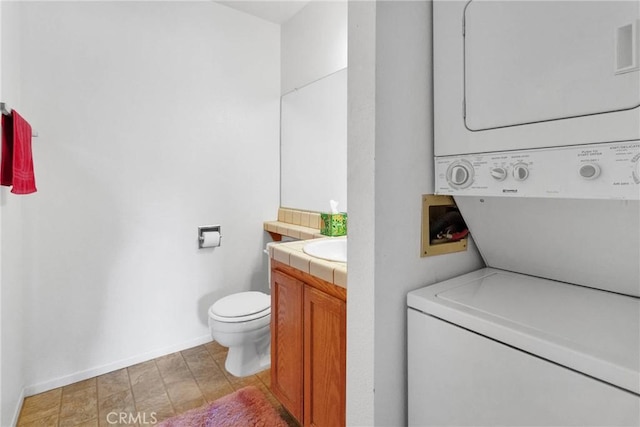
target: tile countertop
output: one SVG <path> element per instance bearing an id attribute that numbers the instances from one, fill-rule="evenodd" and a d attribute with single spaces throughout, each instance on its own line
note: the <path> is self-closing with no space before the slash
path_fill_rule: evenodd
<path id="1" fill-rule="evenodd" d="M 269 249 L 269 257 L 278 261 L 316 277 L 344 288 L 347 288 L 347 263 L 329 261 L 310 256 L 303 252 L 303 247 L 309 241 L 303 240 L 283 243 L 274 242 L 267 245 Z M 324 240 L 346 237 L 329 237 Z M 316 241 L 322 239 L 313 239 Z"/>
<path id="2" fill-rule="evenodd" d="M 281 235 L 303 240 L 325 237 L 325 236 L 321 234 L 319 229 L 315 228 L 287 223 L 280 221 L 264 221 L 264 230 Z"/>

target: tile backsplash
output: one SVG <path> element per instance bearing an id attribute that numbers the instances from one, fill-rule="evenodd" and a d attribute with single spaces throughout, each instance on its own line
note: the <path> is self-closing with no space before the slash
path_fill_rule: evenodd
<path id="1" fill-rule="evenodd" d="M 320 213 L 316 212 L 298 210 L 287 208 L 279 208 L 278 213 L 278 221 L 290 224 L 317 229 L 319 230 L 321 224 L 320 217 Z"/>
<path id="2" fill-rule="evenodd" d="M 316 212 L 306 211 L 284 208 L 278 208 L 278 221 L 264 221 L 264 230 L 277 235 L 292 237 L 292 238 L 304 240 L 323 237 L 320 232 L 320 228 L 321 222 L 320 217 L 320 213 Z"/>

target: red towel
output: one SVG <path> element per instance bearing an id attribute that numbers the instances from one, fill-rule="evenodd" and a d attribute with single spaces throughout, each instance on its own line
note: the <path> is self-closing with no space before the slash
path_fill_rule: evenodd
<path id="1" fill-rule="evenodd" d="M 2 185 L 13 185 L 11 192 L 15 194 L 28 194 L 36 192 L 35 180 L 31 145 L 32 137 L 32 132 L 31 127 L 28 122 L 21 117 L 14 109 L 10 119 L 3 115 L 2 128 L 2 159 L 0 175 Z"/>
<path id="2" fill-rule="evenodd" d="M 7 186 L 11 186 L 13 179 L 13 122 L 11 116 L 9 116 L 2 114 L 2 147 L 0 161 L 0 185 Z"/>

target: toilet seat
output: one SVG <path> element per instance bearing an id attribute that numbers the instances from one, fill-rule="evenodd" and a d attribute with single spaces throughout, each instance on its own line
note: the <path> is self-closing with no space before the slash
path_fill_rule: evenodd
<path id="1" fill-rule="evenodd" d="M 210 318 L 217 321 L 228 323 L 245 322 L 265 317 L 271 314 L 270 306 L 271 304 L 270 296 L 261 292 L 250 291 L 233 294 L 225 297 L 219 300 L 211 306 L 208 313 Z"/>

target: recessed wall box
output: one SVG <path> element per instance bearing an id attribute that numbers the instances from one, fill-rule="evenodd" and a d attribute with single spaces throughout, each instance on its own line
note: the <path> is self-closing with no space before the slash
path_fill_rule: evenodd
<path id="1" fill-rule="evenodd" d="M 453 198 L 454 197 L 443 195 L 422 195 L 422 219 L 421 242 L 421 257 L 431 256 L 459 252 L 467 250 L 467 232 L 466 227 Z"/>

